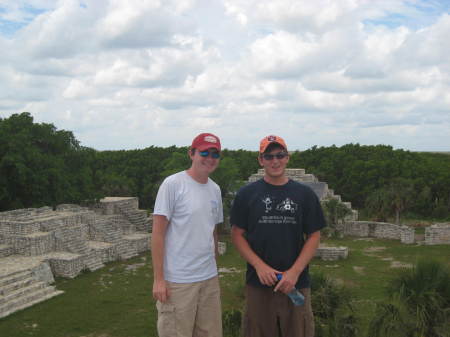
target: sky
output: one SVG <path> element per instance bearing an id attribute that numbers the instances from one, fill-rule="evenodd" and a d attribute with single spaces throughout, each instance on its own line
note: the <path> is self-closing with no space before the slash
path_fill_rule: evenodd
<path id="1" fill-rule="evenodd" d="M 305 150 L 313 146 L 340 146 L 350 143 L 365 145 L 383 144 L 410 151 L 450 151 L 450 0 L 185 0 L 0 0 L 0 119 L 16 113 L 29 112 L 37 123 L 52 123 L 56 128 L 72 131 L 81 145 L 101 150 L 141 149 L 151 146 L 187 146 L 200 132 L 212 132 L 220 137 L 224 148 L 257 150 L 260 139 L 273 133 L 286 139 L 289 150 Z"/>

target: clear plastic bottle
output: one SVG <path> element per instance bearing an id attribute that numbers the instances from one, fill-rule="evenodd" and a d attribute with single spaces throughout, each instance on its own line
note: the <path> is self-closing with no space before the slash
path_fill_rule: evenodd
<path id="1" fill-rule="evenodd" d="M 291 300 L 295 306 L 302 306 L 304 303 L 305 299 L 302 293 L 299 291 L 294 287 L 287 295 Z M 279 282 L 282 278 L 282 276 L 281 274 L 277 274 L 277 278 Z"/>

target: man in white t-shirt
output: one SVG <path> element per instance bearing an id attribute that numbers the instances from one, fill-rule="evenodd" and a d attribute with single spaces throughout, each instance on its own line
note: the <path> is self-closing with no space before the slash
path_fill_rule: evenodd
<path id="1" fill-rule="evenodd" d="M 194 138 L 189 153 L 192 163 L 190 169 L 168 176 L 160 186 L 156 199 L 153 216 L 152 247 L 152 256 L 154 273 L 153 296 L 157 301 L 158 317 L 158 333 L 160 337 L 195 337 L 199 336 L 222 337 L 220 292 L 216 262 L 217 250 L 217 234 L 216 225 L 223 222 L 223 213 L 220 187 L 208 177 L 218 166 L 220 157 L 221 145 L 218 137 L 209 133 L 203 133 Z"/>

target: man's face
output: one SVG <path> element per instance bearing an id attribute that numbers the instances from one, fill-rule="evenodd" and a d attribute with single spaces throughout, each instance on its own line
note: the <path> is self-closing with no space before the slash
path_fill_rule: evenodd
<path id="1" fill-rule="evenodd" d="M 194 154 L 190 153 L 190 155 L 192 162 L 192 167 L 199 172 L 203 173 L 210 174 L 216 169 L 218 165 L 220 160 L 217 156 L 217 154 L 221 154 L 214 148 L 210 148 L 204 151 L 200 151 L 196 148 Z"/>
<path id="2" fill-rule="evenodd" d="M 273 178 L 277 178 L 284 175 L 286 166 L 289 160 L 289 156 L 287 152 L 281 147 L 276 147 L 269 151 L 264 153 L 259 156 L 259 162 L 262 167 L 264 167 L 266 175 Z"/>

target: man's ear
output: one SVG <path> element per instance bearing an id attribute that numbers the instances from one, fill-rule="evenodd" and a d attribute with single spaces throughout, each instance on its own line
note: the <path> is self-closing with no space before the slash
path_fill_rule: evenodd
<path id="1" fill-rule="evenodd" d="M 260 166 L 263 167 L 264 167 L 261 155 L 260 153 L 258 156 L 258 161 Z"/>

